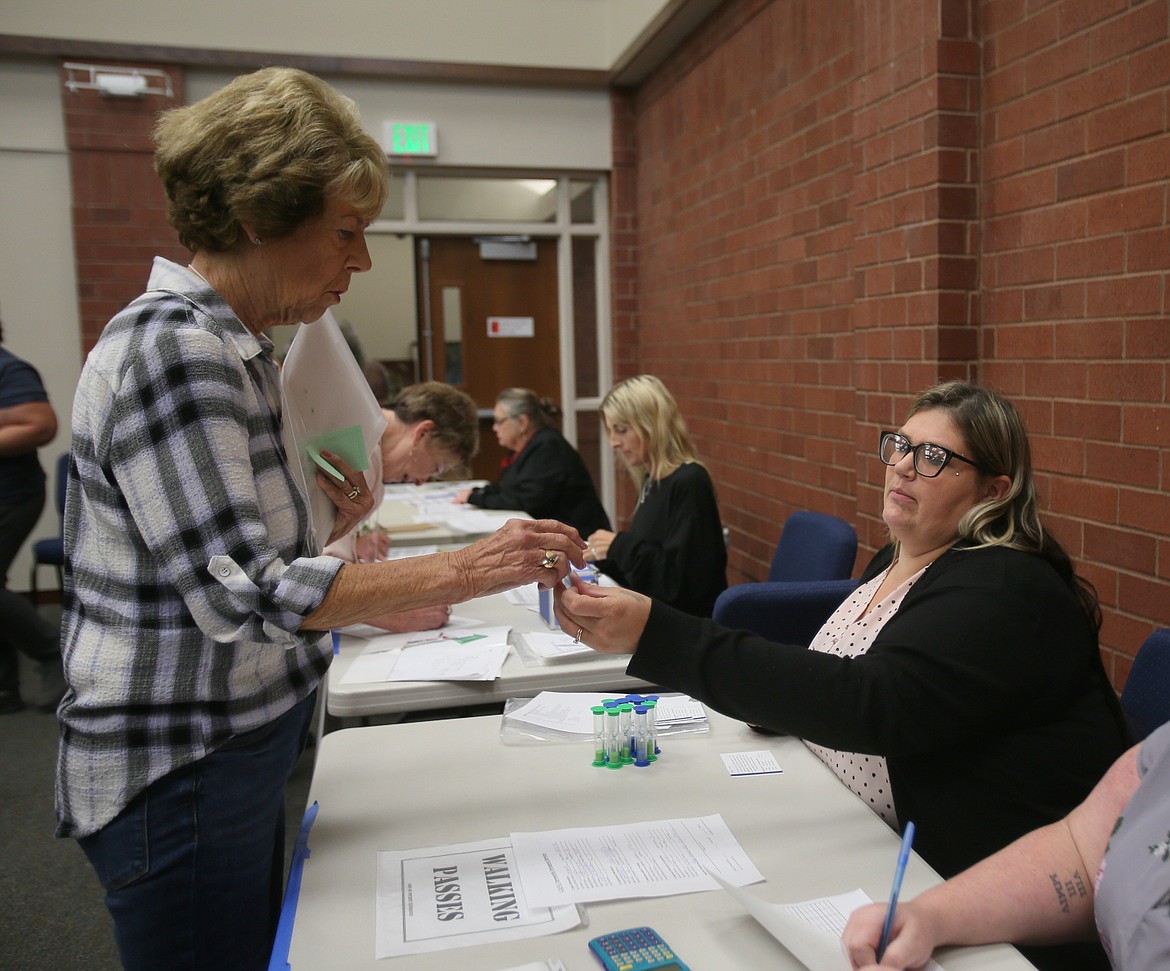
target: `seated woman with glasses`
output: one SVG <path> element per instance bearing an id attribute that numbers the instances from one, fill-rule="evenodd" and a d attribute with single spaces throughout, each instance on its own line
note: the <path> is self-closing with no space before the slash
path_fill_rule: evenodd
<path id="1" fill-rule="evenodd" d="M 559 593 L 559 623 L 599 651 L 632 654 L 628 674 L 687 693 L 734 717 L 801 738 L 844 782 L 895 830 L 912 820 L 918 830 L 914 849 L 945 877 L 956 873 L 1036 827 L 1056 821 L 1080 802 L 1129 743 L 1124 719 L 1098 653 L 1100 613 L 1093 588 L 1076 575 L 1068 556 L 1039 520 L 1026 430 L 1014 407 L 996 392 L 954 381 L 919 394 L 901 428 L 879 436 L 879 457 L 886 464 L 882 515 L 893 540 L 869 563 L 858 588 L 824 625 L 809 648 L 776 643 L 698 619 L 630 591 L 578 586 Z M 1108 968 L 1097 944 L 1064 951 L 1028 957 L 1046 968 Z"/>
<path id="2" fill-rule="evenodd" d="M 610 521 L 599 499 L 591 476 L 580 455 L 551 423 L 562 414 L 559 408 L 551 399 L 540 397 L 531 389 L 514 387 L 499 392 L 494 408 L 493 429 L 500 445 L 509 452 L 499 481 L 486 486 L 465 490 L 456 497 L 456 501 L 490 509 L 520 509 L 537 519 L 555 519 L 576 528 L 582 537 L 609 526 Z"/>

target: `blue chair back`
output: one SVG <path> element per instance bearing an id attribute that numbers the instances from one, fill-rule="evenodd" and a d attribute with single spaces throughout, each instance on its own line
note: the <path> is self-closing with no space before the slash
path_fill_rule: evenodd
<path id="1" fill-rule="evenodd" d="M 66 452 L 58 458 L 56 464 L 55 497 L 59 520 L 60 535 L 54 537 L 37 540 L 32 545 L 32 563 L 30 567 L 30 591 L 35 602 L 37 597 L 37 568 L 41 565 L 54 566 L 57 570 L 59 586 L 63 588 L 63 568 L 65 561 L 63 520 L 65 508 L 70 454 Z"/>
<path id="2" fill-rule="evenodd" d="M 1150 634 L 1139 649 L 1120 696 L 1121 705 L 1136 741 L 1140 741 L 1170 719 L 1170 629 L 1159 629 Z"/>
<path id="3" fill-rule="evenodd" d="M 857 535 L 852 525 L 836 516 L 812 511 L 796 511 L 789 516 L 784 526 L 769 570 L 768 581 L 807 581 L 848 579 L 852 574 L 858 543 Z"/>
<path id="4" fill-rule="evenodd" d="M 807 646 L 832 613 L 857 586 L 857 581 L 848 578 L 832 580 L 746 583 L 729 587 L 716 599 L 712 618 L 722 626 L 751 632 L 774 642 Z"/>
<path id="5" fill-rule="evenodd" d="M 70 453 L 66 452 L 58 458 L 56 465 L 56 475 L 55 488 L 57 508 L 63 531 L 63 519 L 65 511 Z"/>

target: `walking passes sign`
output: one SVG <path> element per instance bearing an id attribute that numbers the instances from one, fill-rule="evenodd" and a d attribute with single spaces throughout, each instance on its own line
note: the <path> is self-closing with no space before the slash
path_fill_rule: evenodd
<path id="1" fill-rule="evenodd" d="M 487 333 L 490 338 L 532 338 L 535 334 L 534 317 L 513 317 L 495 316 L 487 318 Z"/>
<path id="2" fill-rule="evenodd" d="M 581 925 L 582 917 L 577 905 L 529 906 L 515 864 L 510 838 L 501 839 L 403 851 L 378 852 L 377 861 L 376 958 L 435 951 L 485 943 L 554 934 Z"/>

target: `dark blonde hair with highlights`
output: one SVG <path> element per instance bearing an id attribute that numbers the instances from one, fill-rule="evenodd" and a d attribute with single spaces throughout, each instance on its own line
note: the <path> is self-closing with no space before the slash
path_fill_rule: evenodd
<path id="1" fill-rule="evenodd" d="M 193 251 L 226 251 L 239 243 L 246 222 L 261 239 L 279 239 L 324 212 L 327 198 L 340 196 L 371 221 L 380 213 L 388 193 L 388 167 L 385 152 L 361 126 L 356 105 L 319 78 L 297 69 L 273 67 L 238 77 L 217 92 L 193 104 L 163 112 L 154 128 L 155 168 L 167 195 L 169 220 L 183 244 Z"/>
<path id="2" fill-rule="evenodd" d="M 654 479 L 664 478 L 686 463 L 700 463 L 685 423 L 672 394 L 657 376 L 645 374 L 625 379 L 615 384 L 602 400 L 600 409 L 605 425 L 623 424 L 633 429 L 645 446 L 647 457 L 646 468 L 626 465 L 636 487 L 640 488 L 647 477 Z"/>
<path id="3" fill-rule="evenodd" d="M 1101 615 L 1097 593 L 1090 582 L 1077 575 L 1069 555 L 1041 522 L 1028 436 L 1021 416 L 1010 401 L 994 390 L 966 382 L 950 380 L 919 393 L 908 410 L 907 419 L 920 412 L 940 410 L 950 418 L 966 443 L 967 457 L 977 464 L 979 476 L 1006 476 L 1011 483 L 1002 496 L 977 502 L 961 516 L 957 526 L 961 546 L 968 549 L 1001 546 L 1041 555 L 1050 562 L 1065 582 L 1072 588 L 1094 629 L 1100 630 Z"/>

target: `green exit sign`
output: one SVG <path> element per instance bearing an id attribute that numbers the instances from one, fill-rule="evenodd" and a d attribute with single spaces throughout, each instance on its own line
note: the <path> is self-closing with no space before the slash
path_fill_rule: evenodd
<path id="1" fill-rule="evenodd" d="M 421 122 L 387 121 L 384 125 L 385 148 L 389 156 L 437 157 L 437 128 L 434 122 Z"/>

